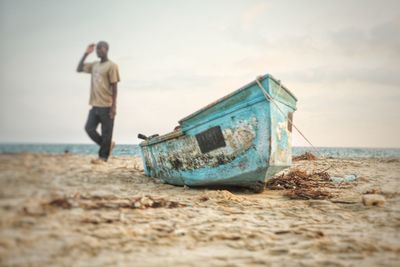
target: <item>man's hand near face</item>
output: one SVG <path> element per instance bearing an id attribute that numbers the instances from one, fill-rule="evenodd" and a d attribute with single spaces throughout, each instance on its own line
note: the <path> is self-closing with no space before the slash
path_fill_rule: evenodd
<path id="1" fill-rule="evenodd" d="M 88 46 L 85 53 L 88 54 L 92 53 L 94 50 L 96 45 L 95 44 L 92 44 L 88 45 Z"/>

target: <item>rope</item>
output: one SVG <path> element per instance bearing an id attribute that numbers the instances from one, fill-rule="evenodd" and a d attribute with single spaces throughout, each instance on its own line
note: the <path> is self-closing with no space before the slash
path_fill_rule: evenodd
<path id="1" fill-rule="evenodd" d="M 297 131 L 306 141 L 312 148 L 317 155 L 328 163 L 330 167 L 331 168 L 335 169 L 337 171 L 332 164 L 328 161 L 326 159 L 311 142 L 300 130 L 293 122 L 282 110 L 276 102 L 274 98 L 268 93 L 259 81 L 260 77 L 257 77 L 255 80 L 261 90 L 268 101 L 272 102 L 286 119 L 288 120 Z M 279 89 L 278 93 L 281 90 L 282 86 L 280 80 L 279 82 Z"/>

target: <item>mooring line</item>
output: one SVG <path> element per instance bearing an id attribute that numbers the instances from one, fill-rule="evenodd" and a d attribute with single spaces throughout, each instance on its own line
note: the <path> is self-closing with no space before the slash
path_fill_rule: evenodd
<path id="1" fill-rule="evenodd" d="M 276 102 L 276 101 L 266 90 L 260 82 L 261 77 L 260 76 L 255 79 L 255 80 L 257 84 L 263 93 L 267 100 L 273 103 L 281 113 L 291 124 L 306 141 L 311 147 L 317 155 L 328 163 L 329 167 L 328 169 L 331 168 L 335 169 L 336 172 L 338 170 L 325 158 L 311 142 L 301 131 L 293 122 L 293 120 L 288 117 L 282 110 Z M 279 93 L 282 87 L 280 80 L 279 83 Z"/>

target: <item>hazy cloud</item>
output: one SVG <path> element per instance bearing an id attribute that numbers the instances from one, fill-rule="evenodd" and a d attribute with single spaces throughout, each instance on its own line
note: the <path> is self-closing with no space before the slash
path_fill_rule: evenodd
<path id="1" fill-rule="evenodd" d="M 333 32 L 328 35 L 328 40 L 330 40 L 332 46 L 339 48 L 346 56 L 379 57 L 386 56 L 394 57 L 398 60 L 400 60 L 400 17 L 396 17 L 383 23 L 378 24 L 369 29 L 348 28 Z"/>
<path id="2" fill-rule="evenodd" d="M 198 90 L 200 89 L 206 91 L 208 86 L 209 87 L 216 82 L 222 79 L 222 77 L 214 75 L 200 75 L 185 73 L 177 73 L 179 74 L 170 75 L 166 77 L 161 78 L 156 75 L 152 77 L 148 77 L 147 79 L 131 79 L 124 82 L 124 87 L 126 90 L 145 91 L 153 90 L 160 91 L 180 91 L 182 90 L 187 91 Z"/>

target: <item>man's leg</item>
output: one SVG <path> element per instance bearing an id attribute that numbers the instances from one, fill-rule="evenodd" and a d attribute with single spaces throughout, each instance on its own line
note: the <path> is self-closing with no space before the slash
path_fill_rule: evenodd
<path id="1" fill-rule="evenodd" d="M 100 122 L 100 120 L 95 108 L 93 107 L 89 112 L 88 118 L 85 126 L 85 130 L 89 136 L 94 142 L 100 146 L 101 146 L 102 142 L 102 138 L 96 130 L 97 127 Z"/>
<path id="2" fill-rule="evenodd" d="M 110 108 L 103 108 L 100 116 L 101 126 L 101 131 L 102 137 L 101 135 L 102 140 L 101 147 L 99 151 L 99 157 L 105 160 L 107 160 L 110 154 L 110 150 L 112 139 L 113 127 L 114 123 L 114 119 L 111 119 L 109 115 Z"/>

